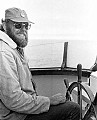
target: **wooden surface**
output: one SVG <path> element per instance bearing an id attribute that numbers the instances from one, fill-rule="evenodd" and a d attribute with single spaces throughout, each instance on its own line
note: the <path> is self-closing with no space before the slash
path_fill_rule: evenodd
<path id="1" fill-rule="evenodd" d="M 54 67 L 56 68 L 39 68 L 41 69 L 37 68 L 31 68 L 31 71 L 32 75 L 72 75 L 77 76 L 77 69 L 75 68 L 67 68 L 69 67 L 62 69 L 60 68 L 62 67 L 56 67 L 58 68 Z M 89 77 L 91 73 L 91 71 L 87 69 L 82 69 L 82 76 L 85 77 Z"/>

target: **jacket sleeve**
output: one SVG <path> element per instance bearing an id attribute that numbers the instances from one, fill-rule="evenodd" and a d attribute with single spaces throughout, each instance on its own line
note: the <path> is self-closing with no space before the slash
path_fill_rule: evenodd
<path id="1" fill-rule="evenodd" d="M 36 96 L 36 94 L 31 95 L 29 94 L 28 94 L 22 90 L 20 85 L 19 80 L 15 59 L 11 53 L 7 51 L 2 51 L 4 52 L 0 52 L 0 98 L 6 107 L 11 110 L 14 111 L 22 113 L 31 114 L 37 114 L 48 111 L 50 105 L 50 101 L 48 97 L 40 96 Z"/>

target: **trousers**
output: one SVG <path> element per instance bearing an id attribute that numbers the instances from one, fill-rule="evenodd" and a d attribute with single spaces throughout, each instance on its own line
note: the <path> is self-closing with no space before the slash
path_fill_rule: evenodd
<path id="1" fill-rule="evenodd" d="M 34 114 L 26 115 L 28 116 L 24 119 L 27 120 L 79 120 L 80 118 L 80 108 L 78 104 L 70 101 L 68 101 L 66 102 L 58 105 L 52 106 L 50 106 L 49 111 L 39 114 Z"/>

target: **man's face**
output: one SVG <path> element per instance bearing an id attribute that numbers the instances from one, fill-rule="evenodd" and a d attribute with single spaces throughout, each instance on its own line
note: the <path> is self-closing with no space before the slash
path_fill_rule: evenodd
<path id="1" fill-rule="evenodd" d="M 22 22 L 14 22 L 10 20 L 6 23 L 6 32 L 9 37 L 18 45 L 16 46 L 22 47 L 22 48 L 26 46 L 28 42 L 28 32 L 27 27 L 28 29 L 28 23 L 26 22 L 20 23 Z"/>

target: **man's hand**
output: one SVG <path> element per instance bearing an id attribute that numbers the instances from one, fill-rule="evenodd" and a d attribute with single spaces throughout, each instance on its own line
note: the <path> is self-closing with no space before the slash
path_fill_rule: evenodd
<path id="1" fill-rule="evenodd" d="M 63 94 L 59 93 L 54 95 L 50 98 L 50 104 L 53 105 L 57 105 L 61 103 L 64 103 L 66 100 L 66 98 Z"/>

